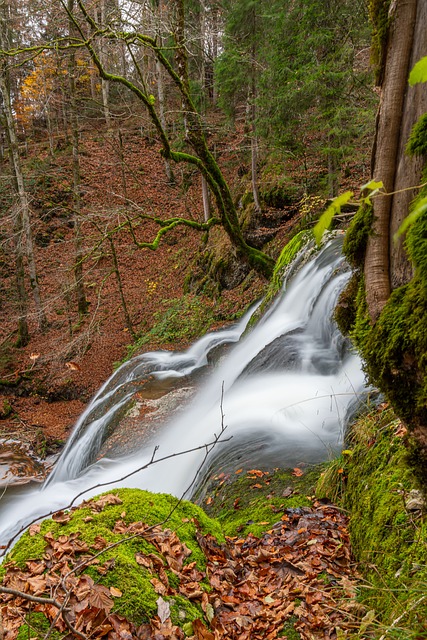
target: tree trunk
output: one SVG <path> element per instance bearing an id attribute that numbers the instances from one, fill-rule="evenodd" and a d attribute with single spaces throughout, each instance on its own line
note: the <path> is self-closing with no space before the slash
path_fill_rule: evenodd
<path id="1" fill-rule="evenodd" d="M 390 278 L 392 290 L 408 282 L 412 276 L 412 266 L 407 257 L 404 247 L 404 238 L 394 241 L 394 236 L 408 212 L 412 201 L 417 194 L 417 190 L 409 188 L 419 185 L 424 164 L 423 159 L 418 156 L 410 156 L 404 152 L 414 123 L 427 111 L 427 92 L 426 85 L 421 83 L 412 87 L 408 86 L 404 101 L 398 153 L 398 159 L 394 189 L 395 193 L 392 200 L 390 230 Z M 417 6 L 416 24 L 413 36 L 412 52 L 409 66 L 410 70 L 427 52 L 427 37 L 426 33 L 427 17 L 427 3 L 418 1 Z"/>
<path id="2" fill-rule="evenodd" d="M 87 313 L 88 309 L 88 302 L 85 294 L 83 276 L 83 244 L 81 228 L 81 196 L 80 191 L 81 187 L 80 172 L 79 147 L 79 139 L 76 98 L 75 77 L 76 67 L 74 49 L 70 49 L 68 68 L 69 76 L 70 102 L 70 112 L 69 117 L 71 125 L 72 153 L 73 193 L 74 233 L 75 255 L 74 271 L 75 287 L 77 298 L 78 315 L 83 315 Z M 68 0 L 68 11 L 73 11 L 74 0 Z M 71 19 L 69 25 L 71 35 L 74 30 L 74 26 Z"/>
<path id="3" fill-rule="evenodd" d="M 373 179 L 383 182 L 387 195 L 375 197 L 374 211 L 373 234 L 368 239 L 365 263 L 365 276 L 367 304 L 372 321 L 377 319 L 388 299 L 391 291 L 390 272 L 390 224 L 393 198 L 392 193 L 395 189 L 396 174 L 403 116 L 402 112 L 407 92 L 414 30 L 417 8 L 417 0 L 401 0 L 392 4 L 391 24 L 385 60 L 384 78 L 381 89 L 381 98 L 377 125 L 375 151 L 373 169 Z"/>
<path id="4" fill-rule="evenodd" d="M 34 250 L 31 225 L 29 202 L 25 186 L 20 157 L 12 106 L 10 98 L 10 87 L 8 70 L 4 60 L 0 72 L 0 91 L 3 97 L 3 106 L 9 143 L 9 153 L 15 189 L 17 197 L 16 212 L 16 229 L 20 231 L 22 238 L 17 238 L 15 244 L 18 254 L 22 252 L 23 239 L 25 238 L 25 253 L 27 258 L 31 289 L 33 294 L 39 328 L 43 330 L 47 324 L 46 316 L 42 305 L 34 255 Z M 2 8 L 0 34 L 0 44 L 3 48 L 5 31 L 3 7 Z M 19 270 L 23 271 L 22 257 L 17 256 L 17 260 L 20 264 Z M 18 295 L 22 298 L 21 284 L 18 284 Z"/>
<path id="5" fill-rule="evenodd" d="M 126 326 L 129 332 L 133 339 L 137 337 L 134 330 L 128 309 L 124 293 L 122 281 L 118 262 L 117 253 L 115 247 L 114 241 L 112 235 L 108 235 L 108 240 L 110 245 L 111 253 L 113 261 L 114 269 L 120 297 L 122 308 L 124 315 Z"/>
<path id="6" fill-rule="evenodd" d="M 108 131 L 111 129 L 111 121 L 109 103 L 109 81 L 101 77 L 101 87 L 103 110 L 105 120 Z M 103 27 L 106 21 L 106 11 L 105 0 L 101 0 L 100 8 L 101 18 L 100 22 Z M 105 63 L 106 55 L 104 46 L 105 44 L 105 40 L 102 40 L 100 50 L 100 57 L 103 64 Z"/>
<path id="7" fill-rule="evenodd" d="M 256 133 L 256 124 L 255 120 L 256 114 L 256 108 L 254 102 L 254 94 L 249 99 L 251 103 L 249 105 L 250 120 L 251 142 L 251 173 L 252 191 L 256 213 L 261 213 L 261 206 L 259 197 L 258 182 L 258 141 Z"/>
<path id="8" fill-rule="evenodd" d="M 202 183 L 202 193 L 203 203 L 204 217 L 204 221 L 206 222 L 211 218 L 210 203 L 209 190 L 207 182 L 205 177 L 203 175 L 201 179 Z"/>

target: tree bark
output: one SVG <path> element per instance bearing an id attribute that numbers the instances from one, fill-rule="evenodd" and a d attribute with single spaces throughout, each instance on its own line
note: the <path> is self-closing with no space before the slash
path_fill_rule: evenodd
<path id="1" fill-rule="evenodd" d="M 164 81 L 163 76 L 163 68 L 159 60 L 156 58 L 157 89 L 159 105 L 159 115 L 161 124 L 165 131 L 167 130 L 167 125 L 165 111 Z M 162 0 L 158 0 L 157 17 L 158 23 L 157 32 L 157 36 L 160 46 L 162 45 L 162 32 L 163 10 L 163 4 Z M 165 167 L 165 171 L 168 183 L 172 186 L 175 182 L 175 180 L 170 161 L 168 158 L 164 158 Z"/>
<path id="2" fill-rule="evenodd" d="M 404 101 L 398 153 L 398 159 L 394 189 L 395 193 L 392 200 L 390 227 L 390 280 L 392 290 L 408 282 L 413 274 L 412 266 L 408 259 L 404 246 L 404 238 L 400 237 L 397 242 L 393 239 L 409 210 L 411 202 L 417 194 L 417 189 L 410 189 L 419 185 L 424 164 L 423 159 L 418 156 L 410 156 L 405 152 L 407 143 L 414 124 L 427 110 L 427 90 L 425 84 L 421 83 L 414 86 L 408 86 Z M 417 6 L 416 24 L 413 36 L 413 43 L 409 69 L 427 53 L 427 3 L 418 1 Z"/>
<path id="3" fill-rule="evenodd" d="M 382 86 L 379 113 L 377 125 L 373 174 L 374 179 L 383 182 L 386 195 L 376 197 L 374 203 L 374 212 L 373 233 L 368 239 L 365 263 L 366 298 L 371 319 L 375 322 L 387 301 L 391 292 L 390 269 L 390 222 L 398 159 L 403 114 L 402 112 L 407 91 L 417 6 L 417 0 L 399 0 L 392 4 L 392 12 L 385 62 L 384 78 Z"/>
<path id="4" fill-rule="evenodd" d="M 68 66 L 69 78 L 70 102 L 70 109 L 69 118 L 71 126 L 72 154 L 73 190 L 73 207 L 74 229 L 75 258 L 74 269 L 75 290 L 77 297 L 77 304 L 79 316 L 87 313 L 88 309 L 88 302 L 85 293 L 83 277 L 83 242 L 81 228 L 81 195 L 80 191 L 81 187 L 79 149 L 79 137 L 77 113 L 75 79 L 76 67 L 74 49 L 70 49 Z M 74 5 L 74 0 L 68 0 L 68 10 L 72 12 Z M 74 30 L 74 25 L 70 19 L 69 27 L 71 35 Z"/>
<path id="5" fill-rule="evenodd" d="M 24 278 L 23 246 L 25 246 L 25 253 L 27 260 L 31 288 L 35 304 L 38 324 L 40 329 L 45 329 L 47 322 L 45 313 L 42 305 L 35 261 L 28 196 L 26 191 L 20 158 L 18 142 L 10 93 L 10 80 L 6 61 L 2 59 L 0 73 L 0 89 L 3 99 L 3 105 L 9 148 L 9 154 L 17 200 L 15 207 L 15 231 L 21 235 L 15 241 L 17 269 L 17 284 L 21 310 L 19 324 L 25 335 L 22 342 L 28 341 L 28 325 L 25 329 L 26 321 L 23 317 L 26 301 L 23 296 L 25 289 L 23 282 Z M 6 21 L 8 10 L 7 2 L 0 2 L 0 47 L 7 49 L 7 26 Z"/>

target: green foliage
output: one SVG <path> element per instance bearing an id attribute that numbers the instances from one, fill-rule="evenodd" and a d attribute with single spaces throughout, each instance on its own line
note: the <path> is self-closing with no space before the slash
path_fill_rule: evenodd
<path id="1" fill-rule="evenodd" d="M 427 611 L 427 601 L 417 602 L 425 592 L 427 584 L 427 517 L 408 512 L 404 506 L 410 491 L 417 488 L 413 470 L 408 462 L 408 444 L 399 432 L 400 422 L 391 410 L 381 407 L 358 419 L 351 429 L 350 436 L 351 456 L 341 456 L 323 476 L 317 490 L 319 496 L 341 496 L 343 507 L 349 511 L 351 542 L 357 559 L 361 564 L 365 586 L 361 585 L 359 598 L 370 610 L 374 610 L 381 621 L 380 632 L 388 628 L 398 616 L 402 615 L 401 623 L 386 633 L 388 637 L 404 640 L 425 637 L 427 630 L 425 623 Z M 336 474 L 337 467 L 343 471 Z"/>
<path id="2" fill-rule="evenodd" d="M 326 166 L 334 165 L 333 171 L 339 173 L 339 166 L 351 153 L 355 139 L 359 140 L 372 125 L 373 101 L 369 92 L 365 91 L 369 76 L 355 58 L 356 51 L 366 46 L 368 35 L 366 10 L 363 3 L 333 0 L 325 4 L 320 0 L 275 0 L 265 1 L 239 0 L 235 2 L 224 2 L 225 30 L 224 48 L 217 62 L 216 74 L 221 106 L 232 117 L 240 115 L 248 103 L 256 105 L 256 132 L 268 145 L 303 156 L 309 139 L 310 146 L 317 149 Z M 268 192 L 265 201 L 269 201 L 276 194 Z M 350 92 L 353 100 L 347 99 Z"/>
<path id="3" fill-rule="evenodd" d="M 412 86 L 419 83 L 427 82 L 427 55 L 418 61 L 413 68 L 410 74 L 409 79 L 409 84 Z"/>
<path id="4" fill-rule="evenodd" d="M 335 198 L 328 208 L 326 210 L 320 217 L 318 222 L 314 228 L 313 231 L 317 244 L 320 245 L 324 232 L 329 229 L 333 219 L 333 217 L 341 211 L 341 207 L 349 202 L 353 195 L 353 192 L 348 191 Z"/>

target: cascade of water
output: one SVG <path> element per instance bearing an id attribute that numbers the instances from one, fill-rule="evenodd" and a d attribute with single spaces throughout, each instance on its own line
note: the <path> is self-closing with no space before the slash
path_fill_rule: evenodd
<path id="1" fill-rule="evenodd" d="M 341 253 L 341 241 L 337 239 L 331 242 L 293 277 L 276 303 L 252 331 L 239 342 L 249 319 L 249 314 L 236 326 L 206 335 L 184 353 L 156 352 L 142 355 L 125 364 L 106 382 L 80 419 L 53 473 L 40 490 L 31 489 L 0 503 L 0 541 L 5 541 L 21 524 L 49 511 L 65 506 L 78 493 L 91 489 L 85 497 L 101 490 L 93 485 L 113 483 L 150 460 L 155 445 L 159 447 L 157 457 L 163 457 L 210 442 L 224 425 L 231 441 L 216 446 L 206 469 L 217 463 L 231 467 L 235 464 L 287 466 L 326 459 L 330 451 L 341 446 L 347 413 L 363 397 L 364 381 L 360 362 L 331 320 L 334 305 L 348 275 Z M 220 344 L 238 343 L 221 362 L 190 405 L 160 428 L 150 443 L 126 458 L 98 460 L 102 445 L 119 423 L 143 381 L 150 377 L 159 380 L 187 377 L 207 363 L 210 352 Z M 144 488 L 181 495 L 191 483 L 203 457 L 203 450 L 183 456 L 172 457 L 130 477 L 118 485 Z M 197 482 L 203 483 L 203 470 Z"/>

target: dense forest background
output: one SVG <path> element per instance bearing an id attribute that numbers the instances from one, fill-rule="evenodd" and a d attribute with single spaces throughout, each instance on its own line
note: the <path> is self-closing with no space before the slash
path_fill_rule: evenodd
<path id="1" fill-rule="evenodd" d="M 45 3 L 1 0 L 1 50 L 1 309 L 2 319 L 1 360 L 2 416 L 7 420 L 18 416 L 30 428 L 44 427 L 56 433 L 69 426 L 90 395 L 109 374 L 114 362 L 123 358 L 125 345 L 136 340 L 151 344 L 184 343 L 208 327 L 229 319 L 259 294 L 285 241 L 305 224 L 311 225 L 327 199 L 336 196 L 341 188 L 360 185 L 369 178 L 369 159 L 377 98 L 370 65 L 370 27 L 364 2 L 161 2 L 72 2 Z M 168 315 L 170 329 L 150 337 L 146 334 L 161 317 L 155 313 Z M 55 427 L 52 422 L 46 401 L 55 403 Z M 184 328 L 177 318 L 192 318 Z"/>

